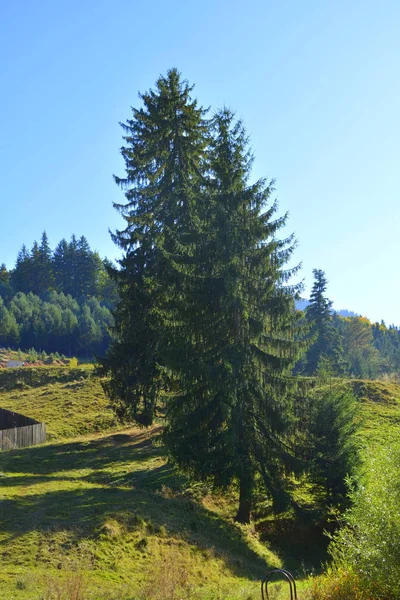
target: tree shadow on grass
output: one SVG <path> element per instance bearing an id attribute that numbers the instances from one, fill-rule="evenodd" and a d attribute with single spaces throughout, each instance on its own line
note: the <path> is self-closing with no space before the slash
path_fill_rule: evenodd
<path id="1" fill-rule="evenodd" d="M 329 528 L 329 524 L 321 520 L 316 522 L 305 519 L 283 518 L 277 518 L 261 522 L 256 525 L 256 529 L 262 541 L 268 541 L 272 550 L 280 556 L 286 568 L 294 573 L 296 577 L 303 576 L 307 573 L 320 570 L 324 563 L 328 562 L 329 558 L 327 550 L 329 539 L 325 534 L 325 530 Z"/>
<path id="2" fill-rule="evenodd" d="M 184 498 L 165 498 L 159 494 L 130 489 L 94 487 L 95 488 L 58 491 L 3 500 L 0 507 L 0 532 L 7 535 L 0 544 L 0 555 L 7 550 L 8 543 L 18 537 L 34 532 L 40 532 L 49 535 L 58 531 L 68 531 L 76 541 L 98 537 L 106 522 L 111 519 L 121 521 L 126 525 L 133 523 L 132 532 L 138 520 L 145 525 L 148 535 L 165 528 L 168 536 L 183 540 L 201 550 L 208 550 L 223 560 L 231 571 L 242 577 L 260 577 L 267 569 L 265 562 L 249 548 L 241 530 L 207 511 L 202 506 Z"/>
<path id="3" fill-rule="evenodd" d="M 6 468 L 11 473 L 29 472 L 28 476 L 2 477 L 2 483 L 32 486 L 38 483 L 58 481 L 69 489 L 55 489 L 50 487 L 35 494 L 34 486 L 28 493 L 3 500 L 0 504 L 0 555 L 7 552 L 7 545 L 13 540 L 30 533 L 37 532 L 50 535 L 58 531 L 67 531 L 77 542 L 87 539 L 96 539 L 107 521 L 111 519 L 122 521 L 126 530 L 135 529 L 137 522 L 144 523 L 146 535 L 152 535 L 164 528 L 167 536 L 183 540 L 199 551 L 212 551 L 213 555 L 220 558 L 232 572 L 239 576 L 251 578 L 260 578 L 269 566 L 249 547 L 243 529 L 224 520 L 201 505 L 181 493 L 185 478 L 177 473 L 171 465 L 152 461 L 147 468 L 145 461 L 164 455 L 162 449 L 152 444 L 148 432 L 141 432 L 132 436 L 120 434 L 86 442 L 59 444 L 15 451 L 9 454 L 9 458 L 0 457 L 0 469 Z M 88 468 L 93 469 L 90 473 L 76 479 L 62 475 L 62 471 L 71 471 Z M 107 470 L 111 465 L 126 461 L 127 467 L 126 472 Z M 130 470 L 129 463 L 139 463 L 139 468 Z"/>
<path id="4" fill-rule="evenodd" d="M 76 442 L 58 443 L 24 449 L 16 449 L 0 454 L 0 470 L 10 473 L 28 473 L 38 475 L 50 475 L 54 473 L 84 469 L 103 469 L 113 464 L 143 461 L 157 455 L 161 456 L 165 455 L 164 449 L 154 444 L 157 439 L 154 434 L 160 431 L 160 428 L 150 431 L 137 431 L 133 434 L 123 433 L 114 434 L 95 439 Z"/>
<path id="5" fill-rule="evenodd" d="M 165 484 L 176 490 L 186 483 L 186 478 L 168 464 L 161 470 L 155 471 L 156 462 L 166 462 L 166 450 L 157 443 L 157 429 L 152 432 L 145 431 L 115 434 L 92 440 L 68 443 L 58 443 L 26 449 L 14 450 L 0 455 L 0 481 L 2 486 L 13 487 L 30 486 L 45 482 L 50 483 L 60 481 L 79 481 L 112 486 L 144 487 L 156 489 Z M 84 470 L 92 471 L 86 475 L 82 474 Z"/>

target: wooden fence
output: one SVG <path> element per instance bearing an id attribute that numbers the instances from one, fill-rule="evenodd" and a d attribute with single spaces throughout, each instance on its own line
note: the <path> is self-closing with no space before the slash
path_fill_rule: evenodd
<path id="1" fill-rule="evenodd" d="M 13 448 L 20 448 L 39 444 L 44 442 L 46 438 L 46 428 L 45 424 L 15 412 L 0 408 L 0 451 L 9 450 Z"/>

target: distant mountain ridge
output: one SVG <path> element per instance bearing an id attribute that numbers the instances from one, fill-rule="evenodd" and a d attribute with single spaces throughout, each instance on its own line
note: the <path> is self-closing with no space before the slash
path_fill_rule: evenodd
<path id="1" fill-rule="evenodd" d="M 334 310 L 333 312 L 335 312 L 341 316 L 344 317 L 355 317 L 360 316 L 359 314 L 352 311 L 350 311 L 346 309 L 342 309 L 338 310 Z M 306 309 L 310 302 L 309 300 L 302 298 L 297 301 L 296 302 L 296 306 L 297 310 L 301 310 L 303 311 Z"/>

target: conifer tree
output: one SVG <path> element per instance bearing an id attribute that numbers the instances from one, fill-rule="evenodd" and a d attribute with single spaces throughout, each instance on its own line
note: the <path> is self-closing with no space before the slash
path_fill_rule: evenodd
<path id="1" fill-rule="evenodd" d="M 126 227 L 114 234 L 113 239 L 124 252 L 119 271 L 109 270 L 117 281 L 120 300 L 115 315 L 114 340 L 106 357 L 102 362 L 102 372 L 112 375 L 106 388 L 121 413 L 127 412 L 138 421 L 145 424 L 151 424 L 160 390 L 159 364 L 163 362 L 163 318 L 160 310 L 172 300 L 170 294 L 176 295 L 179 285 L 177 273 L 166 259 L 164 254 L 173 248 L 175 236 L 188 228 L 194 203 L 198 198 L 195 193 L 201 186 L 204 150 L 207 144 L 207 130 L 204 111 L 191 96 L 192 87 L 181 79 L 177 70 L 173 69 L 157 80 L 155 89 L 141 95 L 142 108 L 133 110 L 132 118 L 122 125 L 125 143 L 121 150 L 125 163 L 126 178 L 115 177 L 116 183 L 125 190 L 126 204 L 114 204 L 125 220 Z"/>
<path id="2" fill-rule="evenodd" d="M 96 294 L 96 290 L 99 273 L 103 266 L 98 253 L 92 251 L 85 236 L 81 236 L 77 243 L 75 266 L 75 288 L 77 296 L 92 296 Z"/>
<path id="3" fill-rule="evenodd" d="M 318 390 L 313 396 L 309 404 L 310 411 L 309 416 L 309 460 L 308 464 L 311 482 L 322 488 L 325 503 L 329 506 L 343 504 L 346 499 L 347 486 L 345 481 L 347 476 L 353 475 L 359 463 L 359 444 L 356 434 L 359 429 L 357 402 L 353 396 L 347 391 L 338 387 L 329 386 Z"/>
<path id="4" fill-rule="evenodd" d="M 69 281 L 68 256 L 68 245 L 67 241 L 63 238 L 58 244 L 55 249 L 52 257 L 54 278 L 55 282 L 55 287 L 57 291 L 67 294 L 67 289 Z"/>
<path id="5" fill-rule="evenodd" d="M 74 233 L 70 241 L 67 246 L 66 263 L 66 289 L 63 290 L 65 294 L 69 294 L 75 298 L 79 296 L 79 288 L 77 275 L 78 259 L 78 241 Z"/>
<path id="6" fill-rule="evenodd" d="M 31 261 L 30 256 L 25 244 L 24 244 L 21 249 L 17 256 L 15 268 L 12 274 L 11 281 L 13 289 L 17 292 L 29 292 L 31 289 L 32 280 L 31 269 Z"/>
<path id="7" fill-rule="evenodd" d="M 39 270 L 38 277 L 38 293 L 43 294 L 53 288 L 54 282 L 53 271 L 52 254 L 48 240 L 47 231 L 43 231 L 39 248 L 38 259 Z"/>
<path id="8" fill-rule="evenodd" d="M 313 272 L 315 280 L 313 286 L 310 296 L 310 303 L 306 310 L 306 319 L 310 326 L 310 335 L 312 342 L 308 350 L 305 360 L 305 373 L 312 375 L 316 375 L 320 361 L 329 362 L 331 366 L 332 373 L 338 375 L 342 374 L 345 369 L 343 354 L 344 352 L 340 336 L 333 324 L 332 303 L 325 295 L 327 287 L 327 280 L 323 271 L 319 269 L 314 269 Z"/>
<path id="9" fill-rule="evenodd" d="M 30 287 L 29 291 L 36 295 L 40 294 L 40 279 L 41 275 L 40 258 L 40 254 L 39 245 L 35 239 L 30 254 L 30 258 L 31 280 Z"/>
<path id="10" fill-rule="evenodd" d="M 252 159 L 244 129 L 229 110 L 223 110 L 215 116 L 209 155 L 209 182 L 207 199 L 195 212 L 192 228 L 185 241 L 183 236 L 167 256 L 183 279 L 182 288 L 183 306 L 171 310 L 170 320 L 172 333 L 166 352 L 166 363 L 179 383 L 177 395 L 168 402 L 165 439 L 170 452 L 181 466 L 197 477 L 213 479 L 216 484 L 224 486 L 236 480 L 239 484 L 239 508 L 235 519 L 241 522 L 249 522 L 256 481 L 261 478 L 265 488 L 277 505 L 285 499 L 283 472 L 295 465 L 287 435 L 290 418 L 290 394 L 293 388 L 291 369 L 302 345 L 295 342 L 295 320 L 294 299 L 299 287 L 285 285 L 293 270 L 284 270 L 293 250 L 292 238 L 278 240 L 277 235 L 287 216 L 273 218 L 278 206 L 270 201 L 273 185 L 261 180 L 253 184 L 249 182 Z"/>

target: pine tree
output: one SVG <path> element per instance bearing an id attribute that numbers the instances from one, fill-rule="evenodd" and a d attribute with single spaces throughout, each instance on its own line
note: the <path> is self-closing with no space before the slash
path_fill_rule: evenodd
<path id="1" fill-rule="evenodd" d="M 22 292 L 26 293 L 30 291 L 32 286 L 31 259 L 28 251 L 24 243 L 21 249 L 17 256 L 15 268 L 12 274 L 11 278 L 11 282 L 13 289 L 17 292 Z"/>
<path id="2" fill-rule="evenodd" d="M 68 257 L 68 245 L 67 241 L 63 238 L 58 244 L 55 249 L 52 257 L 54 278 L 55 283 L 55 287 L 57 291 L 67 294 L 67 289 L 69 280 Z"/>
<path id="3" fill-rule="evenodd" d="M 354 473 L 356 467 L 359 463 L 359 444 L 356 434 L 359 429 L 358 410 L 355 398 L 347 391 L 337 387 L 330 386 L 319 390 L 315 393 L 310 402 L 309 425 L 309 468 L 311 482 L 322 488 L 325 503 L 329 506 L 343 504 L 346 499 L 346 477 Z"/>
<path id="4" fill-rule="evenodd" d="M 188 228 L 196 192 L 200 188 L 203 168 L 202 162 L 207 140 L 207 130 L 204 111 L 191 96 L 192 89 L 186 81 L 182 81 L 177 70 L 173 69 L 157 80 L 155 89 L 140 95 L 144 107 L 133 110 L 133 117 L 123 124 L 125 146 L 120 150 L 125 162 L 126 178 L 115 177 L 116 183 L 125 190 L 126 204 L 114 204 L 125 220 L 126 227 L 113 235 L 114 242 L 125 252 L 119 270 L 110 270 L 117 282 L 120 300 L 115 314 L 114 339 L 106 358 L 102 360 L 102 372 L 112 375 L 106 388 L 120 413 L 127 413 L 143 424 L 151 424 L 160 390 L 159 364 L 163 362 L 163 318 L 160 309 L 171 301 L 170 294 L 176 295 L 179 285 L 179 278 L 164 255 L 173 248 L 175 236 Z"/>
<path id="5" fill-rule="evenodd" d="M 30 254 L 30 286 L 29 291 L 36 295 L 39 295 L 41 291 L 40 289 L 41 265 L 39 245 L 35 239 Z"/>
<path id="6" fill-rule="evenodd" d="M 88 242 L 85 236 L 81 236 L 77 243 L 75 267 L 75 289 L 77 297 L 82 296 L 90 297 L 96 294 L 97 290 L 97 284 L 100 272 L 103 267 L 102 262 L 98 253 L 91 250 Z"/>
<path id="7" fill-rule="evenodd" d="M 170 399 L 167 408 L 166 444 L 177 463 L 196 477 L 213 479 L 215 484 L 225 486 L 236 480 L 239 484 L 239 507 L 236 519 L 241 522 L 249 522 L 255 483 L 260 477 L 268 493 L 277 504 L 285 499 L 283 472 L 295 465 L 287 435 L 290 418 L 290 395 L 293 388 L 291 369 L 301 346 L 295 342 L 295 321 L 294 298 L 298 288 L 284 285 L 294 270 L 283 270 L 293 251 L 292 237 L 278 241 L 277 232 L 285 224 L 286 216 L 274 219 L 277 206 L 269 203 L 273 185 L 262 180 L 249 184 L 252 159 L 244 129 L 228 109 L 216 114 L 209 156 L 209 172 L 208 200 L 196 209 L 188 236 L 180 236 L 171 253 L 165 253 L 183 280 L 180 288 L 184 302 L 170 307 L 170 339 L 166 352 L 166 364 L 174 374 L 179 384 L 176 396 Z"/>
<path id="8" fill-rule="evenodd" d="M 38 281 L 38 293 L 41 295 L 50 290 L 54 284 L 52 253 L 50 248 L 46 231 L 43 231 L 39 248 L 38 259 L 39 266 Z"/>
<path id="9" fill-rule="evenodd" d="M 67 246 L 66 263 L 66 289 L 63 290 L 65 294 L 69 294 L 75 298 L 79 297 L 79 287 L 77 275 L 78 271 L 78 241 L 74 233 L 70 241 Z"/>
<path id="10" fill-rule="evenodd" d="M 327 287 L 327 280 L 323 271 L 319 269 L 314 269 L 313 272 L 315 280 L 310 297 L 310 303 L 306 310 L 306 319 L 310 326 L 310 335 L 312 342 L 308 350 L 305 360 L 305 373 L 312 375 L 316 375 L 320 361 L 329 362 L 332 370 L 332 374 L 341 375 L 345 369 L 343 354 L 344 353 L 340 336 L 333 325 L 332 302 L 325 295 Z"/>

